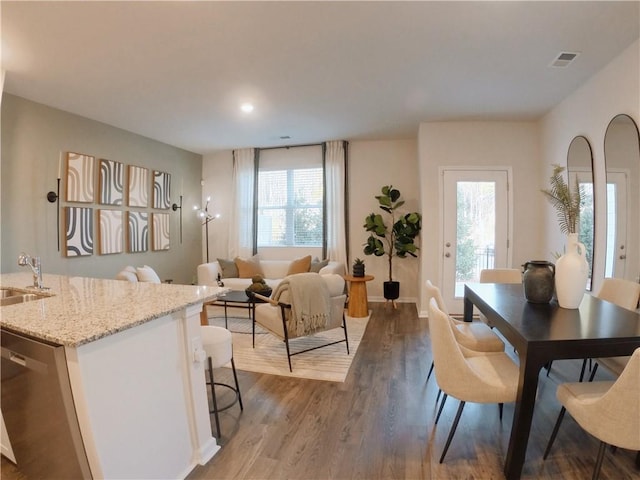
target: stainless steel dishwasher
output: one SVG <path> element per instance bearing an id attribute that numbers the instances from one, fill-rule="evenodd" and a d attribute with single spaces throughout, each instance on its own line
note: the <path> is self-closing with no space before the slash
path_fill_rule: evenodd
<path id="1" fill-rule="evenodd" d="M 18 469 L 30 479 L 51 478 L 71 479 L 92 477 L 81 437 L 73 401 L 63 346 L 49 344 L 3 330 L 0 336 L 1 346 L 1 406 L 9 439 L 15 455 Z"/>

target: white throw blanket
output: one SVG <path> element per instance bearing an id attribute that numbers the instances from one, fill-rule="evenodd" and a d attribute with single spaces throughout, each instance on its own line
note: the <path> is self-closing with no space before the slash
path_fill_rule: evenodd
<path id="1" fill-rule="evenodd" d="M 272 297 L 275 301 L 279 301 L 284 292 L 288 292 L 291 306 L 291 314 L 287 324 L 287 329 L 292 337 L 304 336 L 326 327 L 329 318 L 331 305 L 328 286 L 318 273 L 301 273 L 285 277 L 276 289 Z"/>

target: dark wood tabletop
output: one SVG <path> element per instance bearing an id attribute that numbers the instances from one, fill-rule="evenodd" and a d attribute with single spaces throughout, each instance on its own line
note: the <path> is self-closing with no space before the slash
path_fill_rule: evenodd
<path id="1" fill-rule="evenodd" d="M 545 304 L 534 304 L 526 301 L 522 284 L 487 284 L 474 283 L 465 285 L 464 318 L 469 322 L 472 318 L 474 305 L 486 316 L 490 324 L 497 328 L 517 351 L 520 362 L 520 379 L 504 473 L 507 479 L 520 479 L 525 457 L 536 395 L 539 370 L 549 361 L 561 359 L 575 359 L 629 355 L 640 346 L 640 314 L 623 308 L 586 293 L 578 309 L 565 309 L 560 307 L 555 300 Z"/>

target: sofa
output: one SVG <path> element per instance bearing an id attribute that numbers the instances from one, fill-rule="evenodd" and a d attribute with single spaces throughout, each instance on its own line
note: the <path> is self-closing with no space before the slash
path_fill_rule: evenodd
<path id="1" fill-rule="evenodd" d="M 197 267 L 197 273 L 198 285 L 216 286 L 219 278 L 226 288 L 233 290 L 244 290 L 251 285 L 253 275 L 261 274 L 267 285 L 274 290 L 285 276 L 296 273 L 302 273 L 311 271 L 321 274 L 334 274 L 343 275 L 345 271 L 344 263 L 333 261 L 312 259 L 310 255 L 292 260 L 263 260 L 257 255 L 247 259 L 236 258 L 232 260 L 220 259 L 216 261 L 202 264 Z"/>

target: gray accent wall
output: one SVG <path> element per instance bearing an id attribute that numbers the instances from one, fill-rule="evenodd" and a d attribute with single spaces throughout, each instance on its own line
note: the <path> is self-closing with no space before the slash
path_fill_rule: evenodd
<path id="1" fill-rule="evenodd" d="M 5 93 L 2 98 L 1 113 L 0 210 L 0 273 L 18 272 L 17 257 L 21 251 L 41 257 L 44 273 L 103 278 L 112 278 L 126 265 L 138 266 L 151 265 L 163 280 L 172 278 L 175 283 L 190 284 L 195 282 L 196 268 L 201 261 L 202 243 L 202 226 L 192 207 L 200 204 L 201 192 L 202 156 L 130 132 Z M 183 193 L 183 240 L 181 245 L 179 231 L 179 211 L 151 209 L 130 209 L 169 214 L 170 238 L 170 249 L 166 251 L 151 251 L 132 254 L 126 253 L 126 237 L 123 253 L 104 255 L 98 253 L 97 209 L 110 208 L 127 211 L 126 194 L 123 206 L 104 206 L 97 203 L 82 204 L 65 202 L 65 175 L 63 170 L 61 183 L 60 216 L 60 252 L 57 248 L 56 204 L 47 202 L 47 192 L 56 190 L 60 154 L 68 151 L 94 156 L 96 160 L 96 184 L 97 188 L 98 162 L 101 158 L 122 162 L 125 168 L 130 165 L 166 172 L 172 174 L 171 202 L 179 203 L 179 194 Z M 64 255 L 64 206 L 92 207 L 94 211 L 94 255 L 69 258 Z"/>

